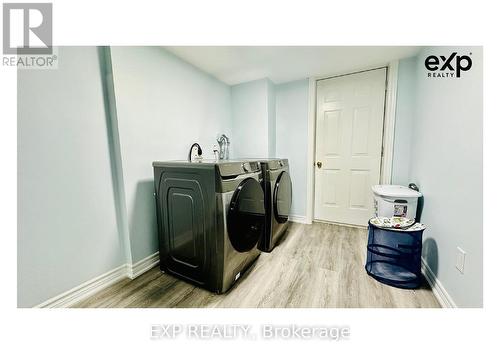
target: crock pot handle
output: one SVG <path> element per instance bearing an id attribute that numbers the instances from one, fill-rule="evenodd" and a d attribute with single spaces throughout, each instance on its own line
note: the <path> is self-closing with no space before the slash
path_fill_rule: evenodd
<path id="1" fill-rule="evenodd" d="M 408 186 L 409 188 L 414 190 L 418 192 L 419 190 L 418 186 L 414 183 L 410 183 Z"/>

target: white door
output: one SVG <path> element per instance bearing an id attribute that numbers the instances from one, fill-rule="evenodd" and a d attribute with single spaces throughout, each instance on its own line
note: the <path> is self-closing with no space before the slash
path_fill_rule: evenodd
<path id="1" fill-rule="evenodd" d="M 380 176 L 386 80 L 386 69 L 384 68 L 329 79 L 319 80 L 317 84 L 316 158 L 315 163 L 315 219 L 326 221 L 358 225 L 366 225 L 373 212 L 373 200 L 371 186 L 379 183 Z"/>

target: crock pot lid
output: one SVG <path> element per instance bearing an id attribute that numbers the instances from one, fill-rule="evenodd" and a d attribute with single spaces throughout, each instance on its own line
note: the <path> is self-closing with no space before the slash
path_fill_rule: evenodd
<path id="1" fill-rule="evenodd" d="M 416 198 L 422 196 L 421 193 L 407 187 L 398 185 L 376 185 L 372 187 L 372 191 L 377 194 L 381 196 L 399 198 L 409 198 L 411 197 Z"/>

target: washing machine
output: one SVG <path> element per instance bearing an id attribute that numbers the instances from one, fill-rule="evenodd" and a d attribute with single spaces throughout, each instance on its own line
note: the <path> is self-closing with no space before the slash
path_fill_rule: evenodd
<path id="1" fill-rule="evenodd" d="M 259 243 L 259 250 L 270 253 L 277 243 L 284 234 L 288 226 L 292 199 L 292 185 L 289 173 L 289 166 L 288 159 L 266 159 L 259 160 L 262 170 L 262 184 L 264 191 L 265 206 L 266 212 L 265 231 L 264 236 Z"/>
<path id="2" fill-rule="evenodd" d="M 160 266 L 161 270 L 217 293 L 225 293 L 259 256 L 258 242 L 264 237 L 266 219 L 265 215 L 264 194 L 260 181 L 262 177 L 260 163 L 253 161 L 231 161 L 227 160 L 213 161 L 193 161 L 153 162 L 157 213 Z"/>

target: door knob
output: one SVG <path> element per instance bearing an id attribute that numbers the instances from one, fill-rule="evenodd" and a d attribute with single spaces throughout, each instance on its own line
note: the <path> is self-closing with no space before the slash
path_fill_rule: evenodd
<path id="1" fill-rule="evenodd" d="M 321 168 L 322 166 L 322 162 L 320 161 L 319 160 L 316 164 L 318 168 Z"/>

